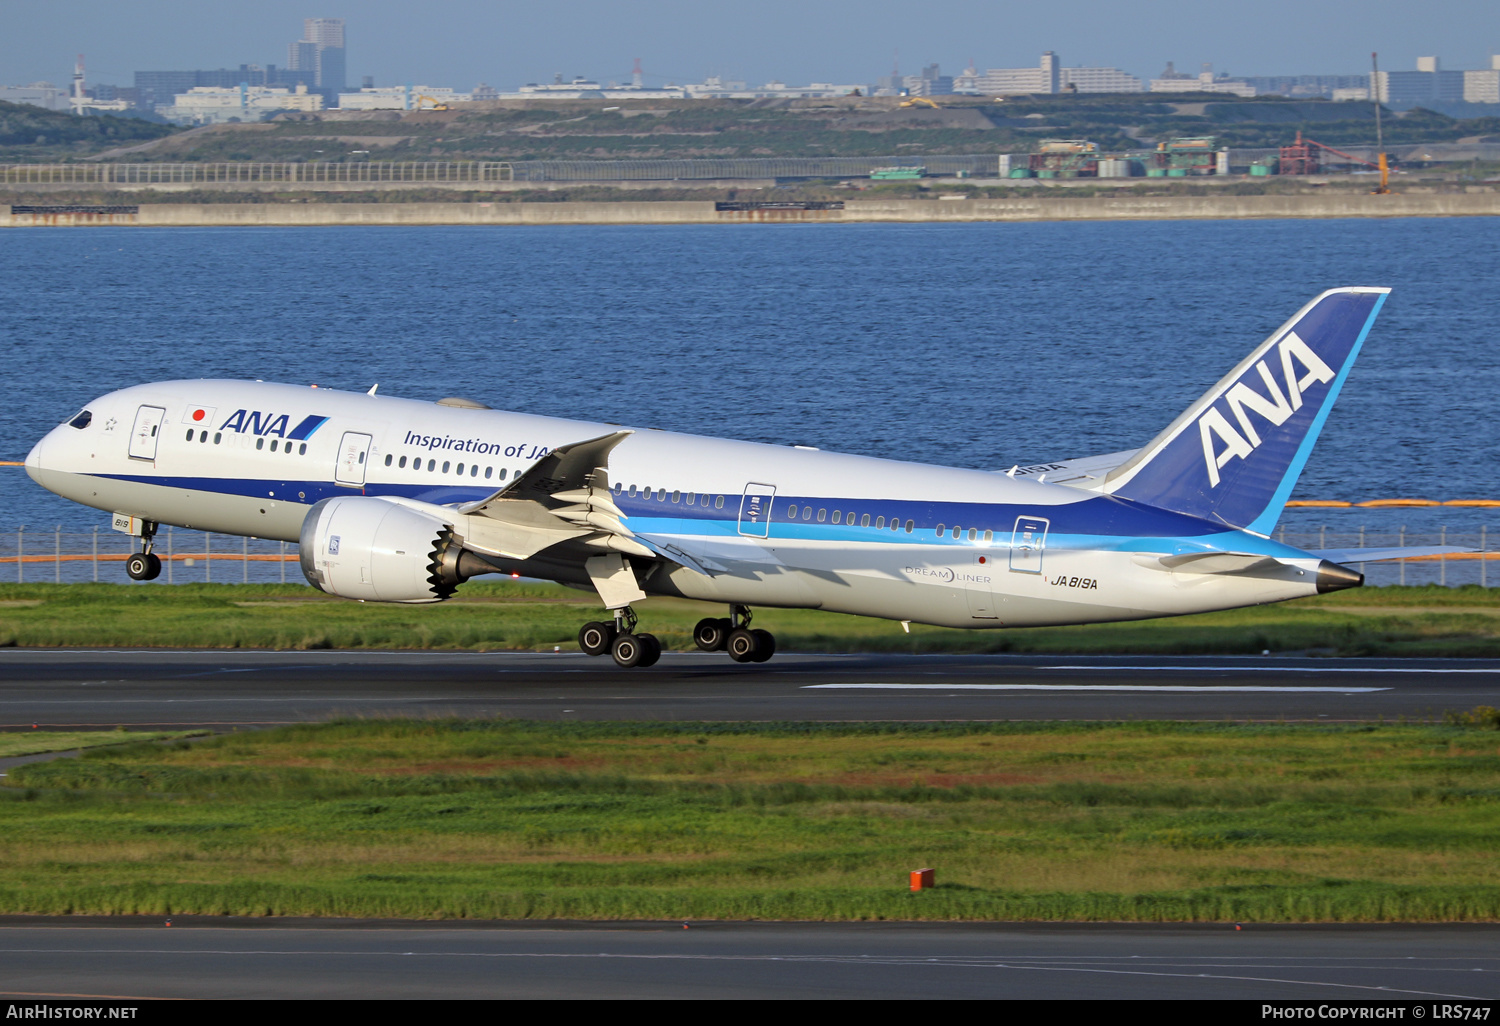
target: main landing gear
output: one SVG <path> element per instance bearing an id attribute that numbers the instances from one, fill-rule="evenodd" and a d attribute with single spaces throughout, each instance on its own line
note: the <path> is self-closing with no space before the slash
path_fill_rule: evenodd
<path id="1" fill-rule="evenodd" d="M 160 559 L 153 553 L 154 541 L 157 525 L 154 521 L 145 521 L 142 530 L 142 551 L 131 555 L 126 563 L 126 572 L 133 580 L 153 580 L 159 577 L 162 568 Z"/>
<path id="2" fill-rule="evenodd" d="M 586 655 L 599 656 L 608 652 L 619 666 L 627 668 L 651 666 L 657 662 L 662 652 L 660 641 L 652 634 L 636 632 L 637 617 L 628 606 L 616 611 L 614 624 L 596 621 L 584 624 L 578 635 L 580 648 Z M 737 662 L 765 662 L 775 653 L 775 637 L 768 631 L 750 628 L 751 612 L 746 606 L 732 605 L 730 618 L 705 618 L 695 626 L 693 636 L 698 648 L 704 651 L 725 651 Z"/>
<path id="3" fill-rule="evenodd" d="M 609 652 L 616 663 L 623 668 L 644 667 L 651 666 L 659 660 L 662 648 L 658 639 L 650 633 L 636 633 L 637 617 L 628 606 L 616 611 L 614 623 L 588 622 L 579 631 L 579 645 L 586 655 L 597 656 Z"/>
<path id="4" fill-rule="evenodd" d="M 736 662 L 765 662 L 773 656 L 776 646 L 774 637 L 769 631 L 749 628 L 752 615 L 748 607 L 731 604 L 731 618 L 705 618 L 694 627 L 694 641 L 702 651 L 726 651 Z"/>

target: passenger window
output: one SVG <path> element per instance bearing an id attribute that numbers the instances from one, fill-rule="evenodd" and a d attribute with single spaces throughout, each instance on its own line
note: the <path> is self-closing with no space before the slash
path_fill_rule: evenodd
<path id="1" fill-rule="evenodd" d="M 208 439 L 208 432 L 204 430 L 200 432 L 199 441 L 201 443 L 206 443 Z"/>
<path id="2" fill-rule="evenodd" d="M 463 463 L 459 463 L 456 468 L 456 473 L 461 477 L 464 473 L 464 469 L 465 465 Z"/>
<path id="3" fill-rule="evenodd" d="M 444 461 L 442 465 L 442 473 L 447 474 L 450 472 L 451 462 L 449 461 Z"/>
<path id="4" fill-rule="evenodd" d="M 507 468 L 501 468 L 499 474 L 499 479 L 502 481 L 506 480 L 507 476 Z"/>
<path id="5" fill-rule="evenodd" d="M 696 497 L 694 493 L 687 493 L 685 501 L 687 505 L 694 505 Z"/>
<path id="6" fill-rule="evenodd" d="M 633 484 L 629 488 L 629 492 L 628 490 L 629 497 L 636 497 L 637 493 L 637 486 Z"/>
<path id="7" fill-rule="evenodd" d="M 810 519 L 812 514 L 812 508 L 808 506 L 803 507 L 802 518 L 805 521 Z"/>
<path id="8" fill-rule="evenodd" d="M 893 517 L 890 522 L 890 528 L 893 532 L 899 530 L 900 526 L 900 519 Z"/>
<path id="9" fill-rule="evenodd" d="M 724 504 L 724 496 L 721 495 L 716 497 L 715 502 L 715 508 L 722 508 Z"/>
<path id="10" fill-rule="evenodd" d="M 478 468 L 477 464 L 471 466 L 470 473 L 471 478 L 473 477 L 477 477 L 479 468 Z"/>
<path id="11" fill-rule="evenodd" d="M 484 476 L 486 480 L 491 479 L 493 472 L 493 467 L 486 467 Z"/>
<path id="12" fill-rule="evenodd" d="M 993 541 L 993 530 L 986 530 L 984 533 L 984 542 L 989 543 Z"/>
<path id="13" fill-rule="evenodd" d="M 661 502 L 665 502 L 667 497 L 667 493 L 665 489 L 659 489 L 657 493 L 657 501 Z"/>
<path id="14" fill-rule="evenodd" d="M 825 521 L 827 512 L 825 508 L 820 508 L 817 515 L 817 522 L 821 523 Z"/>
<path id="15" fill-rule="evenodd" d="M 272 439 L 270 443 L 270 451 L 274 452 L 278 451 L 278 439 Z"/>
<path id="16" fill-rule="evenodd" d="M 403 456 L 399 458 L 398 467 L 403 470 L 407 464 L 407 456 Z"/>
<path id="17" fill-rule="evenodd" d="M 679 503 L 681 498 L 681 492 L 678 490 L 674 490 L 672 494 L 672 503 Z"/>
<path id="18" fill-rule="evenodd" d="M 876 518 L 876 522 L 875 525 L 876 529 L 883 529 L 885 525 L 885 518 L 882 516 Z"/>
<path id="19" fill-rule="evenodd" d="M 435 459 L 429 459 L 427 467 L 428 472 L 434 472 L 436 468 L 436 463 Z"/>
<path id="20" fill-rule="evenodd" d="M 388 454 L 385 458 L 384 465 L 388 467 L 392 466 L 394 458 L 392 454 Z"/>
<path id="21" fill-rule="evenodd" d="M 305 455 L 307 450 L 307 444 L 302 442 L 299 446 L 298 453 L 300 455 Z"/>
<path id="22" fill-rule="evenodd" d="M 860 527 L 870 527 L 871 516 L 867 513 L 861 516 Z"/>
<path id="23" fill-rule="evenodd" d="M 914 532 L 914 521 L 909 519 L 905 524 L 905 532 L 909 534 Z"/>
<path id="24" fill-rule="evenodd" d="M 836 509 L 833 514 L 832 521 L 835 524 L 840 524 L 842 517 L 842 511 Z"/>
<path id="25" fill-rule="evenodd" d="M 977 538 L 977 529 L 969 529 L 967 533 L 967 537 L 969 541 L 975 541 Z"/>
<path id="26" fill-rule="evenodd" d="M 954 527 L 952 535 L 954 539 L 959 539 L 961 535 L 961 527 Z"/>
<path id="27" fill-rule="evenodd" d="M 937 537 L 941 537 L 945 535 L 946 530 L 944 524 L 939 524 L 936 528 L 935 533 Z"/>
<path id="28" fill-rule="evenodd" d="M 218 446 L 221 442 L 222 435 L 219 431 L 214 434 L 214 444 Z"/>
<path id="29" fill-rule="evenodd" d="M 186 434 L 186 441 L 190 442 L 193 441 L 195 430 L 190 428 Z"/>
<path id="30" fill-rule="evenodd" d="M 256 449 L 259 450 L 263 449 L 265 441 L 264 437 L 258 437 L 256 440 Z"/>
<path id="31" fill-rule="evenodd" d="M 653 492 L 651 487 L 647 486 L 642 490 L 642 497 L 647 500 L 651 499 Z"/>

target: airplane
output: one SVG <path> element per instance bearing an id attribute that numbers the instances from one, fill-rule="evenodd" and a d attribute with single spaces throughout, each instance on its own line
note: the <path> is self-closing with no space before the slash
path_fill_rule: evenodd
<path id="1" fill-rule="evenodd" d="M 467 579 L 496 572 L 593 589 L 614 620 L 582 624 L 579 647 L 628 668 L 653 665 L 662 651 L 632 607 L 651 594 L 724 602 L 730 616 L 705 618 L 694 627 L 695 645 L 742 662 L 764 662 L 776 651 L 774 635 L 753 626 L 751 606 L 809 608 L 956 628 L 991 629 L 1146 619 L 1275 602 L 1362 585 L 1363 575 L 1344 565 L 1458 549 L 1297 550 L 1270 534 L 1390 289 L 1346 286 L 1319 294 L 1141 449 L 997 470 L 957 468 L 500 411 L 462 397 L 430 402 L 296 385 L 226 380 L 183 380 L 133 386 L 101 396 L 40 440 L 24 461 L 29 477 L 57 495 L 114 514 L 114 527 L 141 539 L 126 572 L 141 581 L 160 574 L 152 542 L 160 524 L 297 542 L 305 579 L 327 594 L 363 601 L 430 603 L 448 599 Z"/>

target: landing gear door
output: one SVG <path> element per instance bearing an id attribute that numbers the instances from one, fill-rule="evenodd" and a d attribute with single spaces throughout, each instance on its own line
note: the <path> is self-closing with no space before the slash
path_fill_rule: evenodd
<path id="1" fill-rule="evenodd" d="M 776 486 L 757 483 L 748 483 L 743 494 L 739 517 L 738 533 L 746 536 L 764 538 L 768 537 L 771 512 Z"/>
<path id="2" fill-rule="evenodd" d="M 156 458 L 159 434 L 165 415 L 165 408 L 144 405 L 139 408 L 130 437 L 129 454 L 130 458 L 152 461 Z"/>
<path id="3" fill-rule="evenodd" d="M 366 464 L 373 437 L 364 433 L 346 432 L 341 441 L 337 466 L 335 472 L 335 480 L 337 484 L 356 487 L 361 487 L 365 484 Z"/>
<path id="4" fill-rule="evenodd" d="M 1047 518 L 1019 517 L 1016 522 L 1011 543 L 1009 569 L 1014 572 L 1041 574 L 1047 534 L 1050 523 Z"/>

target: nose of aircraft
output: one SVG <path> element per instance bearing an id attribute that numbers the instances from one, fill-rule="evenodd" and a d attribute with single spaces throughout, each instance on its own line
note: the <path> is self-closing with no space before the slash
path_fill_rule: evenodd
<path id="1" fill-rule="evenodd" d="M 36 443 L 29 452 L 24 463 L 28 476 L 39 482 L 39 473 L 45 469 L 45 451 L 52 433 L 50 432 Z"/>

